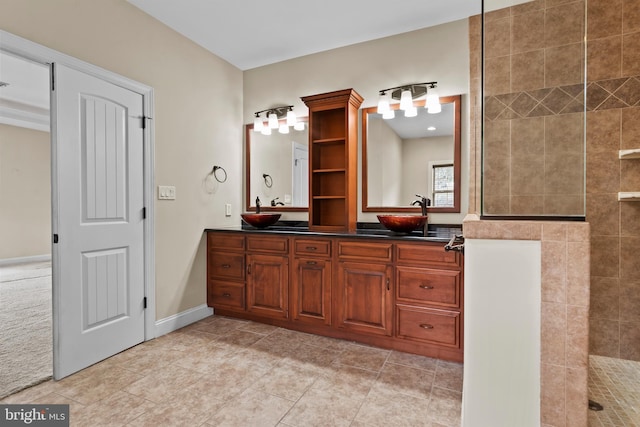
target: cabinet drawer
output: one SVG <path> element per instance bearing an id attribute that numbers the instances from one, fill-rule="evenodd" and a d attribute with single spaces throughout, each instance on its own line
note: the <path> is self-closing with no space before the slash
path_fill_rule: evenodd
<path id="1" fill-rule="evenodd" d="M 459 348 L 460 346 L 460 312 L 439 310 L 402 305 L 397 305 L 397 336 L 400 338 L 422 341 L 445 346 Z"/>
<path id="2" fill-rule="evenodd" d="M 208 247 L 211 249 L 216 249 L 228 251 L 244 251 L 245 243 L 244 236 L 238 233 L 233 234 L 229 233 L 208 232 Z"/>
<path id="3" fill-rule="evenodd" d="M 398 263 L 420 265 L 430 265 L 438 267 L 462 267 L 460 252 L 451 251 L 447 252 L 444 249 L 444 244 L 440 245 L 422 244 L 412 244 L 398 243 L 396 245 L 397 259 Z"/>
<path id="4" fill-rule="evenodd" d="M 285 237 L 276 237 L 254 236 L 247 236 L 246 243 L 247 247 L 247 251 L 254 251 L 272 253 L 288 253 L 288 239 Z"/>
<path id="5" fill-rule="evenodd" d="M 209 277 L 214 278 L 224 278 L 229 279 L 244 280 L 245 274 L 245 259 L 244 254 L 225 253 L 217 252 L 211 252 L 209 255 Z"/>
<path id="6" fill-rule="evenodd" d="M 392 249 L 393 245 L 389 243 L 357 242 L 347 241 L 338 241 L 338 255 L 341 259 L 380 260 L 390 262 L 392 259 Z"/>
<path id="7" fill-rule="evenodd" d="M 461 272 L 454 270 L 444 270 L 426 269 L 398 266 L 396 270 L 397 278 L 397 299 L 412 302 L 424 303 L 454 308 L 460 307 L 460 282 Z"/>
<path id="8" fill-rule="evenodd" d="M 209 306 L 220 306 L 244 309 L 245 307 L 245 285 L 243 284 L 223 282 L 214 280 L 209 280 L 208 284 L 207 301 Z"/>
<path id="9" fill-rule="evenodd" d="M 331 257 L 331 241 L 323 239 L 313 240 L 308 240 L 296 239 L 294 242 L 294 249 L 295 255 L 310 256 L 316 256 Z"/>

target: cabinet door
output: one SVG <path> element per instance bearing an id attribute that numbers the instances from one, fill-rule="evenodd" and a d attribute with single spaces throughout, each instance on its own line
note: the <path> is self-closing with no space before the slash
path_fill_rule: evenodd
<path id="1" fill-rule="evenodd" d="M 336 304 L 337 326 L 343 328 L 364 333 L 390 336 L 392 332 L 392 319 L 393 309 L 392 305 L 393 271 L 392 265 L 371 263 L 349 262 L 339 262 L 338 269 Z"/>
<path id="2" fill-rule="evenodd" d="M 247 310 L 255 314 L 269 317 L 280 318 L 288 318 L 288 257 L 269 255 L 247 255 Z"/>
<path id="3" fill-rule="evenodd" d="M 292 316 L 294 320 L 305 323 L 325 325 L 330 325 L 331 321 L 330 316 L 330 308 L 331 294 L 330 290 L 331 282 L 331 261 L 322 259 L 304 258 L 295 258 L 294 265 L 292 285 Z"/>

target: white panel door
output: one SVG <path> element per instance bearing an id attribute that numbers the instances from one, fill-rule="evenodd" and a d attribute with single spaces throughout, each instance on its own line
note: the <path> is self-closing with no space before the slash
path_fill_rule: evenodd
<path id="1" fill-rule="evenodd" d="M 54 378 L 59 379 L 144 341 L 144 241 L 143 218 L 143 100 L 141 95 L 94 77 L 55 63 L 52 95 L 53 135 L 53 229 L 58 238 L 53 250 L 54 273 L 53 282 L 54 328 Z"/>
<path id="2" fill-rule="evenodd" d="M 307 207 L 309 202 L 308 201 L 309 183 L 308 185 L 308 146 L 300 144 L 294 141 L 293 146 L 293 207 Z"/>

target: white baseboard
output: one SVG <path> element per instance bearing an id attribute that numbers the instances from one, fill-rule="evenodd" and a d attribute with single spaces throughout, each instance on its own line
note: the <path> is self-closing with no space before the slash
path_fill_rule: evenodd
<path id="1" fill-rule="evenodd" d="M 0 259 L 0 266 L 3 265 L 19 264 L 35 262 L 44 262 L 51 261 L 51 254 L 46 254 L 42 255 L 30 256 L 24 257 L 10 258 Z"/>
<path id="2" fill-rule="evenodd" d="M 212 315 L 214 310 L 205 304 L 201 305 L 174 315 L 155 321 L 156 331 L 156 337 L 158 337 L 174 331 Z"/>

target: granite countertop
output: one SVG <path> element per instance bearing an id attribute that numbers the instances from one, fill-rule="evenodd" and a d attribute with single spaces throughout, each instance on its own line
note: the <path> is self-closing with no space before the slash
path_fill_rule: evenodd
<path id="1" fill-rule="evenodd" d="M 355 232 L 326 232 L 310 230 L 307 224 L 302 222 L 289 221 L 282 221 L 266 228 L 260 229 L 244 224 L 240 226 L 225 228 L 208 228 L 204 231 L 226 231 L 267 234 L 306 235 L 339 237 L 372 238 L 419 241 L 448 242 L 456 235 L 462 235 L 462 225 L 451 225 L 429 224 L 429 228 L 427 236 L 423 236 L 423 231 L 416 231 L 409 233 L 396 233 L 383 228 L 379 223 L 358 223 L 358 227 Z"/>

